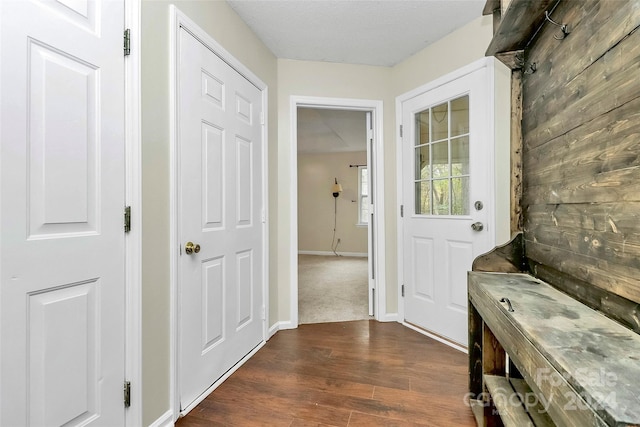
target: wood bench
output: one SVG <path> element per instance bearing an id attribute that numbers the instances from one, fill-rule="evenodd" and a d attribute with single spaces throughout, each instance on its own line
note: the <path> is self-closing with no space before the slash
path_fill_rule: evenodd
<path id="1" fill-rule="evenodd" d="M 640 426 L 640 335 L 599 313 L 544 282 L 528 274 L 516 273 L 491 273 L 474 271 L 469 273 L 470 349 L 470 392 L 475 399 L 476 415 L 479 425 L 503 425 L 620 426 Z M 478 388 L 478 371 L 481 375 L 482 390 Z"/>

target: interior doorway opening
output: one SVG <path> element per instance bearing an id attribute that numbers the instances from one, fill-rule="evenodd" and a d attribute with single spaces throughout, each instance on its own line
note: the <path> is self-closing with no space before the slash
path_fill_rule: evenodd
<path id="1" fill-rule="evenodd" d="M 298 304 L 299 324 L 369 319 L 373 313 L 373 301 L 370 297 L 369 268 L 369 192 L 368 161 L 369 157 L 368 128 L 370 112 L 365 111 L 302 107 L 297 108 L 298 243 Z"/>
<path id="2" fill-rule="evenodd" d="M 383 178 L 382 158 L 376 154 L 381 151 L 382 119 L 382 102 L 366 100 L 292 97 L 291 110 L 291 232 L 291 327 L 297 327 L 299 323 L 310 323 L 368 318 L 386 320 L 384 276 L 384 232 L 382 184 Z M 367 290 L 350 296 L 345 282 L 363 280 L 354 278 L 365 265 Z M 328 284 L 335 287 L 334 303 L 320 301 L 318 295 L 326 296 Z M 305 302 L 309 298 L 315 314 L 301 316 L 300 309 Z M 308 278 L 313 284 L 311 295 L 301 287 Z M 323 269 L 332 273 L 324 274 L 325 284 L 319 284 L 317 273 Z M 351 311 L 355 308 L 347 299 L 359 304 L 358 315 Z M 333 317 L 328 308 L 337 309 L 340 314 Z M 344 308 L 336 307 L 338 300 Z"/>

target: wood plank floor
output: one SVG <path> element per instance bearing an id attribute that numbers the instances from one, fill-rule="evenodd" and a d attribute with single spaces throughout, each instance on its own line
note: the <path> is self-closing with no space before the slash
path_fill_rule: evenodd
<path id="1" fill-rule="evenodd" d="M 426 337 L 395 322 L 385 323 L 363 321 L 301 325 L 298 329 L 281 331 L 269 340 L 265 346 L 199 405 L 177 423 L 178 427 L 203 426 L 437 426 L 475 426 L 473 415 L 464 400 L 467 389 L 467 355 Z"/>

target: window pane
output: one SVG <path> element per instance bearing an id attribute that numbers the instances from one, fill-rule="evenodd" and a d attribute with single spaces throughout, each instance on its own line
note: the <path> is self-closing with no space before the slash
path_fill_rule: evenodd
<path id="1" fill-rule="evenodd" d="M 429 110 L 426 110 L 415 115 L 416 123 L 415 145 L 420 145 L 425 144 L 429 142 Z"/>
<path id="2" fill-rule="evenodd" d="M 444 103 L 431 108 L 431 129 L 432 133 L 431 137 L 431 141 L 436 141 L 444 139 L 448 137 L 448 103 Z"/>
<path id="3" fill-rule="evenodd" d="M 415 183 L 415 214 L 431 214 L 430 207 L 430 181 L 423 181 Z"/>
<path id="4" fill-rule="evenodd" d="M 469 140 L 468 136 L 451 139 L 451 160 L 452 176 L 469 175 Z"/>
<path id="5" fill-rule="evenodd" d="M 429 151 L 429 145 L 425 145 L 415 149 L 415 180 L 429 179 L 430 178 Z"/>
<path id="6" fill-rule="evenodd" d="M 432 182 L 433 188 L 433 215 L 449 215 L 449 179 L 443 179 L 441 180 L 435 180 Z"/>
<path id="7" fill-rule="evenodd" d="M 469 177 L 462 177 L 460 178 L 453 178 L 451 183 L 452 187 L 452 215 L 469 215 L 470 208 L 469 205 Z"/>
<path id="8" fill-rule="evenodd" d="M 364 195 L 361 199 L 361 215 L 360 222 L 364 224 L 368 223 L 369 214 L 368 207 L 368 197 Z"/>
<path id="9" fill-rule="evenodd" d="M 367 168 L 361 168 L 360 171 L 360 182 L 361 194 L 364 195 L 368 195 L 368 175 Z"/>
<path id="10" fill-rule="evenodd" d="M 433 178 L 445 177 L 449 177 L 449 164 L 448 145 L 448 141 L 443 141 L 438 143 L 432 144 L 432 164 L 433 168 L 432 172 Z"/>
<path id="11" fill-rule="evenodd" d="M 467 95 L 451 101 L 451 137 L 469 133 L 469 97 Z"/>

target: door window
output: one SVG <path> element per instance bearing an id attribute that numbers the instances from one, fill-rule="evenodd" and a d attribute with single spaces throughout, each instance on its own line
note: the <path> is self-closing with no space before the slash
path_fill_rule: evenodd
<path id="1" fill-rule="evenodd" d="M 415 213 L 419 215 L 469 215 L 470 208 L 469 203 L 469 95 L 463 96 L 434 106 L 415 114 L 415 145 L 414 149 L 415 173 Z"/>

